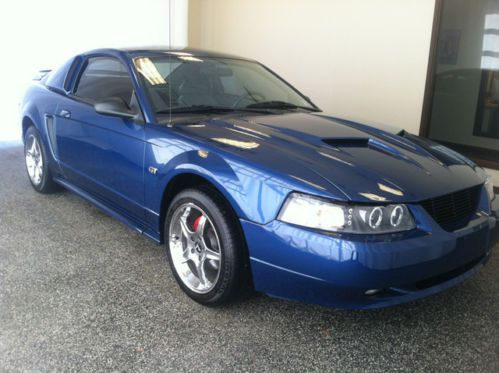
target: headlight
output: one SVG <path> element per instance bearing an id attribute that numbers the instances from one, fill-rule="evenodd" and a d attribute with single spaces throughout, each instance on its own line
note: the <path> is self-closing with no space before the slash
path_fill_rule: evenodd
<path id="1" fill-rule="evenodd" d="M 301 226 L 329 231 L 362 234 L 373 234 L 390 233 L 410 230 L 415 228 L 415 223 L 410 212 L 406 206 L 402 204 L 380 205 L 347 205 L 331 203 L 311 196 L 295 193 L 289 196 L 280 212 L 278 219 L 285 222 Z"/>
<path id="2" fill-rule="evenodd" d="M 485 186 L 488 193 L 491 201 L 495 199 L 494 186 L 492 180 L 493 179 L 489 176 L 488 175 L 485 182 Z"/>

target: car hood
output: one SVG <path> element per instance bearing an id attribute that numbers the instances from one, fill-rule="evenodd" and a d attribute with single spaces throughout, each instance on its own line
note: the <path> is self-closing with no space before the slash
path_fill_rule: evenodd
<path id="1" fill-rule="evenodd" d="M 179 130 L 193 137 L 211 141 L 218 146 L 231 150 L 278 172 L 288 173 L 291 166 L 298 179 L 301 172 L 305 175 L 311 170 L 325 179 L 352 201 L 363 202 L 381 201 L 388 202 L 417 202 L 478 185 L 484 181 L 483 175 L 474 163 L 450 149 L 400 130 L 376 128 L 320 114 L 294 112 L 276 115 L 259 115 L 237 116 L 229 115 L 198 121 L 193 124 L 185 123 L 174 126 Z M 283 158 L 287 166 L 283 169 Z"/>

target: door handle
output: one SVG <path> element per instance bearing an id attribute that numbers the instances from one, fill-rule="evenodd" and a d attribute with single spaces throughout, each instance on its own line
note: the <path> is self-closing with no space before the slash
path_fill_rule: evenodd
<path id="1" fill-rule="evenodd" d="M 71 118 L 71 112 L 67 110 L 63 109 L 60 112 L 60 116 L 64 118 Z"/>

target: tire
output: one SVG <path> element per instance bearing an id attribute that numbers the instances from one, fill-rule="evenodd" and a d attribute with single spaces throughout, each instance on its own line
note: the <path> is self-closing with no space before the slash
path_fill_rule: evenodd
<path id="1" fill-rule="evenodd" d="M 39 133 L 34 126 L 30 126 L 26 132 L 24 142 L 24 151 L 27 174 L 32 186 L 37 192 L 45 194 L 55 192 L 58 188 L 54 181 L 53 181 L 49 165 L 49 159 L 42 140 Z"/>
<path id="2" fill-rule="evenodd" d="M 246 276 L 245 261 L 245 244 L 237 224 L 235 215 L 222 197 L 214 190 L 210 188 L 188 189 L 179 193 L 173 200 L 168 209 L 165 221 L 165 241 L 168 260 L 173 274 L 181 289 L 193 300 L 204 305 L 214 306 L 228 303 L 243 290 Z M 193 240 L 188 239 L 190 234 Z"/>

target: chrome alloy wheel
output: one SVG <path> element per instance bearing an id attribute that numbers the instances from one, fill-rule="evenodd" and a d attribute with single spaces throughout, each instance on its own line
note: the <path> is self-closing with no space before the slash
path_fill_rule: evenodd
<path id="1" fill-rule="evenodd" d="M 43 176 L 43 158 L 40 145 L 37 139 L 34 135 L 30 135 L 26 140 L 25 149 L 25 158 L 28 174 L 33 184 L 37 186 L 41 183 Z"/>
<path id="2" fill-rule="evenodd" d="M 214 226 L 210 219 L 202 209 L 194 204 L 190 202 L 183 204 L 176 209 L 172 215 L 169 231 L 169 245 L 170 253 L 175 270 L 182 281 L 188 288 L 197 293 L 202 294 L 207 293 L 213 289 L 220 275 L 222 258 L 220 241 L 218 235 Z"/>

